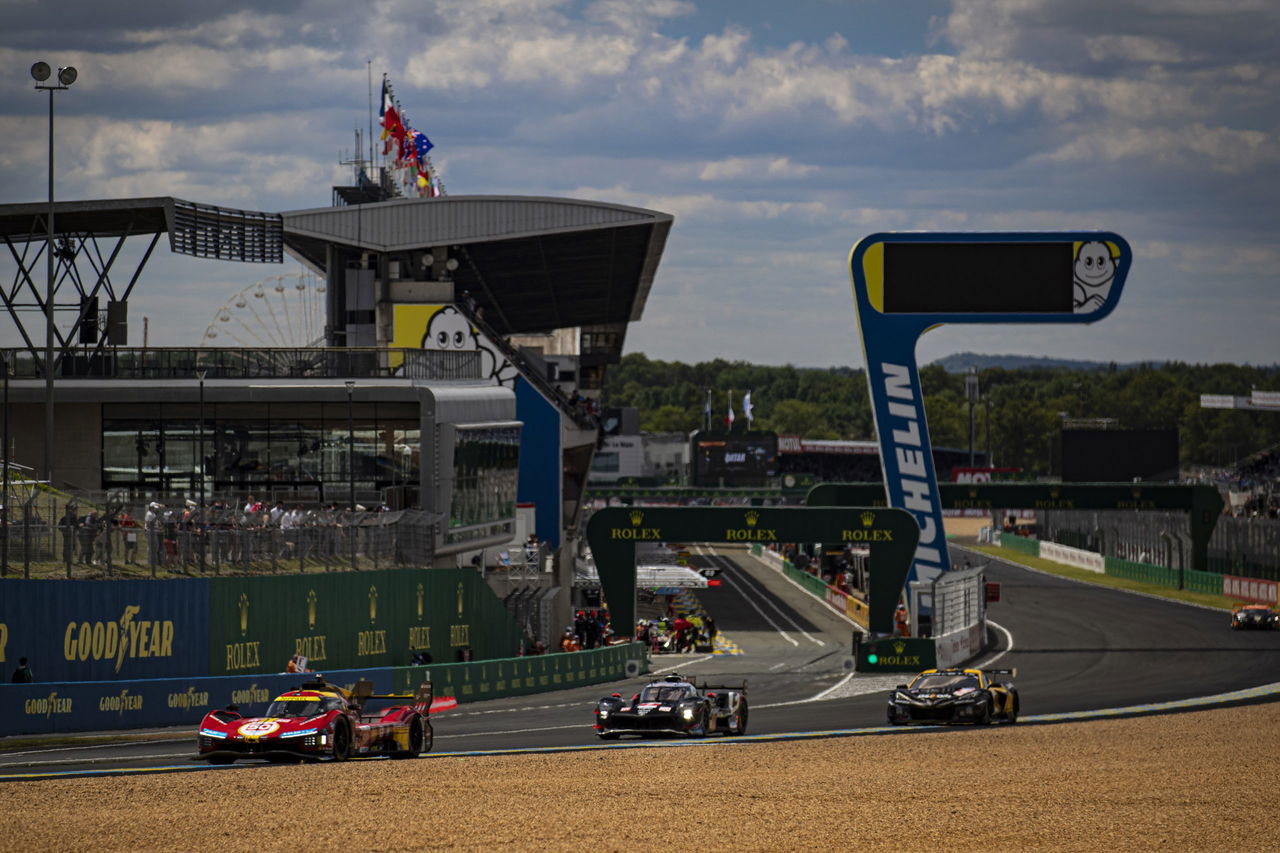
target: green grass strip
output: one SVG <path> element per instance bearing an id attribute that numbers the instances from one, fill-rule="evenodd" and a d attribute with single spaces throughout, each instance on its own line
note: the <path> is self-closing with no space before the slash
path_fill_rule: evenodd
<path id="1" fill-rule="evenodd" d="M 1231 610 L 1238 601 L 1221 595 L 1178 589 L 1116 577 L 1058 563 L 1039 557 L 1034 557 L 996 546 L 969 544 L 965 547 L 1003 560 L 1069 579 L 1122 590 L 1138 592 L 1169 599 L 1224 610 Z"/>

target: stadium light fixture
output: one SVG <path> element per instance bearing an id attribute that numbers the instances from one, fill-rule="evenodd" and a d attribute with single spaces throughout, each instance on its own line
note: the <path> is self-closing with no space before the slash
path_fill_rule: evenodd
<path id="1" fill-rule="evenodd" d="M 46 256 L 47 275 L 45 304 L 46 332 L 44 369 L 46 387 L 45 392 L 44 473 L 50 487 L 55 487 L 53 466 L 54 454 L 54 342 L 55 338 L 54 297 L 55 286 L 54 257 L 55 214 L 54 209 L 54 147 L 55 125 L 53 92 L 60 90 L 65 90 L 78 79 L 78 71 L 72 66 L 59 67 L 57 75 L 57 85 L 45 85 L 52 73 L 51 65 L 39 60 L 31 66 L 30 73 L 36 84 L 35 89 L 49 91 L 48 195 L 47 234 Z"/>

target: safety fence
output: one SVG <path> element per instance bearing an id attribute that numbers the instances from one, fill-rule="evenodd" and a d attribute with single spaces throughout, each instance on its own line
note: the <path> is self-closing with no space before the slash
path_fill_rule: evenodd
<path id="1" fill-rule="evenodd" d="M 233 704 L 248 716 L 264 713 L 268 704 L 278 695 L 315 676 L 275 673 L 244 675 L 133 680 L 124 685 L 117 681 L 16 684 L 0 684 L 0 735 L 39 734 L 126 729 L 155 726 L 191 725 L 193 734 L 205 712 Z M 436 697 L 455 697 L 459 703 L 557 690 L 635 677 L 650 669 L 644 644 L 628 643 L 593 650 L 482 661 L 411 666 L 324 670 L 327 681 L 350 689 L 361 679 L 372 681 L 376 693 L 410 694 L 422 681 L 431 681 Z"/>
<path id="2" fill-rule="evenodd" d="M 243 499 L 167 506 L 154 501 L 125 500 L 108 494 L 76 496 L 36 492 L 26 501 L 10 507 L 7 525 L 0 523 L 0 577 L 150 577 L 234 574 L 268 574 L 431 565 L 437 514 L 416 510 L 341 510 L 333 506 L 276 503 L 241 506 Z"/>
<path id="3" fill-rule="evenodd" d="M 1043 510 L 1040 529 L 1044 539 L 1087 550 L 1111 557 L 1178 568 L 1191 568 L 1192 550 L 1187 513 L 1148 511 L 1141 512 L 1119 511 Z M 1208 544 L 1208 571 L 1280 581 L 1280 520 L 1266 517 L 1234 517 L 1223 515 L 1218 520 Z"/>
<path id="4" fill-rule="evenodd" d="M 1104 556 L 1088 551 L 1059 544 L 1003 533 L 998 541 L 1001 546 L 1020 553 L 1095 571 L 1100 561 L 1104 575 L 1165 587 L 1253 600 L 1266 601 L 1265 591 L 1269 582 L 1212 572 L 1158 565 L 1111 556 Z M 1249 591 L 1263 589 L 1260 598 L 1239 594 L 1241 590 Z"/>

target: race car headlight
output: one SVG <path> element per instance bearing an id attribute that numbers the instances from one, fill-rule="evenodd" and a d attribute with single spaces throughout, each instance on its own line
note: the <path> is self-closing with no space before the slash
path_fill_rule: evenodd
<path id="1" fill-rule="evenodd" d="M 226 732 L 205 728 L 200 729 L 200 735 L 213 738 L 225 739 L 228 736 Z"/>
<path id="2" fill-rule="evenodd" d="M 682 717 L 686 720 L 692 720 L 694 716 L 694 710 L 691 708 L 684 708 L 681 713 Z"/>
<path id="3" fill-rule="evenodd" d="M 598 715 L 600 719 L 604 719 L 608 718 L 609 714 L 609 710 L 604 708 L 598 709 Z"/>
<path id="4" fill-rule="evenodd" d="M 318 729 L 314 728 L 283 733 L 278 737 L 283 738 L 289 738 L 313 735 L 317 733 Z"/>
<path id="5" fill-rule="evenodd" d="M 901 692 L 895 692 L 892 697 L 892 701 L 897 702 L 908 703 L 912 700 L 909 696 Z"/>

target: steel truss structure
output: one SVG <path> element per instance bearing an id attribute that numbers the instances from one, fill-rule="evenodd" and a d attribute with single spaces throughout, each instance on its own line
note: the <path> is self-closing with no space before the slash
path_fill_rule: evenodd
<path id="1" fill-rule="evenodd" d="M 40 375 L 57 375 L 72 354 L 90 361 L 99 358 L 109 343 L 122 344 L 124 340 L 113 340 L 99 324 L 97 305 L 104 294 L 109 304 L 126 304 L 163 233 L 168 233 L 171 252 L 199 257 L 255 263 L 283 263 L 283 228 L 281 215 L 216 207 L 167 197 L 100 201 L 59 202 L 54 207 L 53 282 L 50 288 L 38 272 L 49 250 L 48 205 L 39 203 L 0 206 L 0 237 L 17 267 L 11 282 L 0 282 L 0 298 Z M 53 312 L 75 312 L 75 321 L 66 332 L 54 325 L 54 364 L 44 365 L 45 333 L 22 322 L 24 313 L 37 313 L 44 325 L 48 290 L 52 292 Z M 148 241 L 132 272 L 113 278 L 113 272 L 130 237 Z"/>

